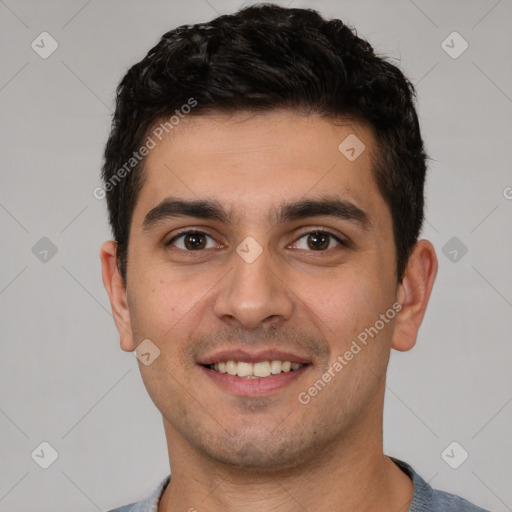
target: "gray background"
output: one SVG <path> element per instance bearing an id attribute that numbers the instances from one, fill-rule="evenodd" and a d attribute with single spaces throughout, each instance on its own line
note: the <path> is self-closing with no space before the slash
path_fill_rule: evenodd
<path id="1" fill-rule="evenodd" d="M 109 235 L 104 201 L 93 198 L 92 190 L 100 185 L 99 172 L 117 83 L 129 66 L 142 58 L 164 32 L 180 24 L 200 22 L 241 7 L 239 0 L 139 1 L 31 1 L 0 0 L 0 67 L 1 149 L 0 224 L 2 233 L 0 279 L 1 362 L 0 375 L 0 511 L 51 512 L 103 510 L 147 496 L 170 469 L 160 414 L 145 392 L 134 356 L 121 351 L 100 275 L 99 246 Z M 315 7 L 328 17 L 338 17 L 353 25 L 381 53 L 394 58 L 417 86 L 424 138 L 432 160 L 427 191 L 427 222 L 422 236 L 432 240 L 439 254 L 440 270 L 417 346 L 410 352 L 392 354 L 385 407 L 385 452 L 409 462 L 432 486 L 457 493 L 493 511 L 511 511 L 512 333 L 512 179 L 509 155 L 512 144 L 511 1 L 297 1 L 293 7 Z M 452 469 L 440 454 L 455 440 L 470 454 L 458 469 Z M 48 59 L 41 58 L 30 45 L 45 30 L 60 44 Z M 35 463 L 49 456 L 48 450 L 35 461 L 30 454 L 46 440 L 60 455 L 47 470 Z M 458 52 L 464 43 L 456 37 L 441 43 L 456 30 L 470 45 L 457 59 L 444 51 Z M 460 447 L 450 453 L 452 463 L 461 457 Z M 48 252 L 48 240 L 52 241 L 58 252 Z"/>

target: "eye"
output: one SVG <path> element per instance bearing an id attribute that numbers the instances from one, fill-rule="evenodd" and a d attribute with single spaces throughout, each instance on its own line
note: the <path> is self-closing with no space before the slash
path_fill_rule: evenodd
<path id="1" fill-rule="evenodd" d="M 339 237 L 328 231 L 323 231 L 319 230 L 317 231 L 313 231 L 306 233 L 299 238 L 297 242 L 295 242 L 294 246 L 299 249 L 303 249 L 307 250 L 310 249 L 314 251 L 324 251 L 328 249 L 332 248 L 331 243 L 334 239 L 337 245 L 346 245 Z M 307 239 L 303 247 L 298 246 L 300 240 Z"/>
<path id="2" fill-rule="evenodd" d="M 208 246 L 208 238 L 215 242 L 211 236 L 203 232 L 195 230 L 190 230 L 182 232 L 174 237 L 165 244 L 166 246 L 173 245 L 182 250 L 189 251 L 197 251 L 203 249 L 215 248 L 217 244 L 213 243 L 212 245 Z M 179 240 L 182 239 L 179 244 L 174 243 Z"/>

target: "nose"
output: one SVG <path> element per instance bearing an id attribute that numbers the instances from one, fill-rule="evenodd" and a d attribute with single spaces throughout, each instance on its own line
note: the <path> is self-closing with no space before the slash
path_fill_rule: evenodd
<path id="1" fill-rule="evenodd" d="M 265 247 L 262 253 L 252 262 L 245 261 L 236 251 L 232 257 L 232 269 L 222 282 L 222 287 L 215 299 L 214 312 L 219 319 L 232 326 L 244 327 L 248 329 L 263 327 L 267 324 L 278 324 L 284 322 L 290 318 L 294 308 L 293 293 L 286 281 L 286 274 L 271 261 L 271 256 Z"/>

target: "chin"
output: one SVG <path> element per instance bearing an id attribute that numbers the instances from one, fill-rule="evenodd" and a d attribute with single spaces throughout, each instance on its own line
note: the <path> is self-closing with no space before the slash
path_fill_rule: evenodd
<path id="1" fill-rule="evenodd" d="M 204 444 L 205 438 L 200 448 L 210 459 L 230 466 L 257 473 L 262 472 L 266 474 L 270 472 L 278 472 L 296 467 L 301 464 L 307 463 L 309 456 L 314 453 L 314 442 L 312 438 L 309 443 L 304 443 L 303 439 L 289 437 L 279 439 L 274 433 L 266 431 L 258 434 L 245 432 L 237 436 L 230 437 L 222 436 L 216 439 L 214 445 Z"/>

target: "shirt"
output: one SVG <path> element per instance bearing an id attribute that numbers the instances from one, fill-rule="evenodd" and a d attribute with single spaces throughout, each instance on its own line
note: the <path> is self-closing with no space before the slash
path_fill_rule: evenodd
<path id="1" fill-rule="evenodd" d="M 413 481 L 414 489 L 412 501 L 408 512 L 490 512 L 489 510 L 481 508 L 458 496 L 447 492 L 433 489 L 422 477 L 418 475 L 410 465 L 396 458 L 390 457 Z M 141 501 L 127 505 L 114 509 L 108 512 L 157 512 L 159 501 L 165 489 L 170 481 L 171 475 L 168 475 L 157 487 L 150 496 Z"/>

